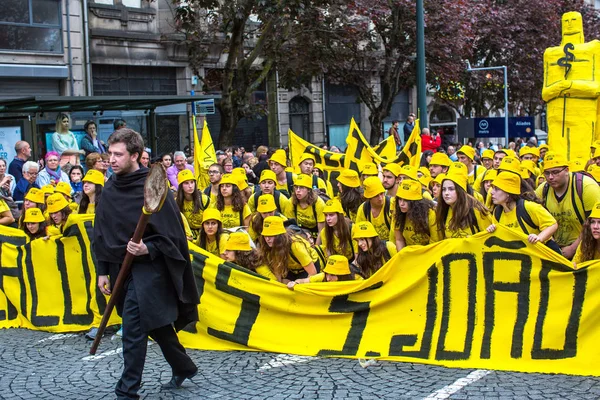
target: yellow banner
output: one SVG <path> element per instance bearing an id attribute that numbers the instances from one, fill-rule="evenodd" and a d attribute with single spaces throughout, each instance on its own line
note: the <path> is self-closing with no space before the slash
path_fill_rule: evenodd
<path id="1" fill-rule="evenodd" d="M 315 167 L 323 171 L 340 171 L 344 169 L 344 154 L 328 151 L 321 148 L 303 139 L 297 135 L 292 130 L 288 130 L 288 138 L 289 156 L 291 161 L 291 165 L 295 168 L 299 166 L 301 156 L 305 153 L 308 153 L 314 155 L 316 160 Z"/>
<path id="2" fill-rule="evenodd" d="M 199 139 L 196 124 L 196 117 L 192 115 L 192 119 L 194 138 L 194 168 L 197 180 L 197 184 L 200 190 L 209 186 L 210 184 L 208 173 L 208 170 L 211 164 L 216 163 L 216 154 L 211 135 L 209 131 L 206 119 L 204 119 L 201 141 Z"/>
<path id="3" fill-rule="evenodd" d="M 589 262 L 574 272 L 568 261 L 541 244 L 530 245 L 524 236 L 500 226 L 494 234 L 481 233 L 467 239 L 450 239 L 425 247 L 407 247 L 367 281 L 304 284 L 296 286 L 294 291 L 207 253 L 191 244 L 192 263 L 200 295 L 199 322 L 179 333 L 182 343 L 189 348 L 212 350 L 247 350 L 291 353 L 310 356 L 361 357 L 459 367 L 600 376 L 600 366 L 596 362 L 600 354 L 596 341 L 600 331 L 598 312 L 600 308 L 600 261 Z M 24 242 L 24 237 L 4 227 L 0 233 L 3 286 L 8 302 L 0 304 L 0 327 L 17 326 L 59 332 L 85 330 L 99 321 L 99 295 L 95 288 L 95 276 L 87 234 L 92 225 L 90 220 L 76 222 L 60 240 Z"/>

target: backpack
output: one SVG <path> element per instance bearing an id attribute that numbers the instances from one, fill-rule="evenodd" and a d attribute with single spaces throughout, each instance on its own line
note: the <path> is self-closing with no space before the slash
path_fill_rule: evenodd
<path id="1" fill-rule="evenodd" d="M 280 189 L 277 189 L 289 198 L 291 197 L 291 193 L 293 193 L 293 188 L 294 184 L 293 180 L 293 176 L 292 172 L 286 172 L 287 190 L 287 194 L 284 188 L 284 190 Z"/>
<path id="2" fill-rule="evenodd" d="M 584 176 L 592 177 L 588 173 L 584 172 L 576 172 L 572 173 L 571 186 L 572 184 L 571 193 L 571 201 L 574 207 L 574 211 L 581 225 L 585 222 L 586 215 L 584 208 L 582 213 L 578 207 L 575 196 L 576 193 L 578 197 L 583 207 L 584 207 L 583 198 L 583 184 Z M 547 198 L 549 193 L 550 185 L 546 182 L 543 188 L 542 198 L 544 207 L 547 208 Z"/>
<path id="3" fill-rule="evenodd" d="M 389 216 L 391 205 L 390 197 L 386 195 L 385 198 L 385 203 L 383 211 L 384 213 L 384 220 L 388 230 L 392 227 L 389 220 Z M 370 223 L 371 221 L 371 206 L 370 201 L 367 200 L 364 204 L 363 209 L 365 216 Z"/>

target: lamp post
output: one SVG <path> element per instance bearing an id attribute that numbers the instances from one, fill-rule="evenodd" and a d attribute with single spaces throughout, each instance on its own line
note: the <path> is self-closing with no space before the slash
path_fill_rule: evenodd
<path id="1" fill-rule="evenodd" d="M 419 123 L 421 128 L 428 127 L 427 103 L 426 96 L 426 76 L 425 53 L 424 21 L 424 0 L 417 0 L 416 5 L 417 42 L 417 99 L 419 114 L 418 112 Z"/>
<path id="2" fill-rule="evenodd" d="M 505 146 L 508 146 L 509 140 L 508 117 L 508 101 L 507 68 L 506 66 L 488 67 L 471 67 L 469 60 L 466 60 L 467 66 L 467 71 L 471 72 L 472 71 L 495 70 L 503 70 L 504 90 L 504 111 L 505 117 L 504 115 L 505 123 Z"/>

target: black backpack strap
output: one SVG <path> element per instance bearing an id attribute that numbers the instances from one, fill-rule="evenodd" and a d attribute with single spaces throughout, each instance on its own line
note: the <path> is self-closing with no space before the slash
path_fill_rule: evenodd
<path id="1" fill-rule="evenodd" d="M 527 211 L 525 207 L 525 202 L 523 199 L 519 199 L 516 206 L 516 213 L 518 222 L 521 228 L 526 235 L 529 234 L 528 230 L 525 224 L 526 224 L 535 229 L 539 231 L 539 227 L 534 223 Z"/>
<path id="2" fill-rule="evenodd" d="M 210 195 L 207 195 L 207 200 L 205 204 L 202 204 L 201 205 L 203 210 L 206 210 L 210 204 Z M 202 196 L 201 198 L 201 203 L 202 203 Z"/>
<path id="3" fill-rule="evenodd" d="M 391 205 L 391 201 L 389 196 L 385 196 L 385 203 L 383 213 L 384 211 L 384 220 L 388 230 L 391 228 L 391 224 L 389 218 L 390 211 Z"/>
<path id="4" fill-rule="evenodd" d="M 208 186 L 208 187 L 204 189 L 204 194 L 210 197 L 211 193 L 211 190 L 212 186 Z"/>
<path id="5" fill-rule="evenodd" d="M 353 245 L 353 241 L 351 237 L 350 236 L 349 241 L 350 248 L 352 252 L 352 258 L 353 260 L 357 257 L 356 256 Z M 351 221 L 349 225 L 350 232 L 352 232 L 352 229 L 353 225 Z"/>
<path id="6" fill-rule="evenodd" d="M 290 197 L 292 192 L 293 194 L 293 187 L 294 183 L 293 180 L 293 176 L 292 172 L 286 172 L 286 176 L 287 186 L 289 195 Z"/>
<path id="7" fill-rule="evenodd" d="M 312 183 L 313 189 L 319 187 L 318 184 L 318 179 L 319 179 L 317 175 L 313 174 L 312 177 Z"/>
<path id="8" fill-rule="evenodd" d="M 281 192 L 277 190 L 274 190 L 274 198 L 277 209 L 281 211 L 280 200 Z"/>
<path id="9" fill-rule="evenodd" d="M 363 204 L 363 212 L 366 218 L 370 223 L 371 221 L 371 205 L 369 200 L 368 200 L 364 203 Z"/>
<path id="10" fill-rule="evenodd" d="M 544 185 L 542 195 L 543 204 L 546 209 L 547 207 L 547 199 L 549 191 L 550 188 L 548 183 L 546 182 Z"/>
<path id="11" fill-rule="evenodd" d="M 502 206 L 497 205 L 494 209 L 494 217 L 499 223 L 503 210 Z"/>
<path id="12" fill-rule="evenodd" d="M 242 208 L 242 209 L 239 213 L 240 225 L 238 226 L 244 226 L 244 219 L 243 215 L 244 211 L 244 208 Z"/>
<path id="13" fill-rule="evenodd" d="M 583 175 L 578 173 L 573 173 L 572 178 L 572 183 L 571 198 L 574 211 L 579 221 L 582 226 L 585 220 L 579 209 L 577 205 L 576 196 L 577 195 L 583 204 L 582 194 L 583 190 Z"/>
<path id="14" fill-rule="evenodd" d="M 471 209 L 470 212 L 475 225 L 471 224 L 470 227 L 470 229 L 472 233 L 472 235 L 474 235 L 479 232 L 479 227 L 475 224 L 477 224 L 477 220 L 476 215 L 474 209 Z"/>

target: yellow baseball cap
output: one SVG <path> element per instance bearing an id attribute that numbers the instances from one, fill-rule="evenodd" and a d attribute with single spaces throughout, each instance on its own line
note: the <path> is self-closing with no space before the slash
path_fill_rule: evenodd
<path id="1" fill-rule="evenodd" d="M 42 187 L 41 189 L 44 194 L 53 194 L 55 191 L 54 186 L 51 184 L 47 184 L 43 186 Z"/>
<path id="2" fill-rule="evenodd" d="M 341 255 L 331 255 L 328 259 L 323 269 L 323 272 L 332 275 L 348 275 L 351 273 L 350 270 L 348 260 L 345 256 Z"/>
<path id="3" fill-rule="evenodd" d="M 256 208 L 259 213 L 268 213 L 277 210 L 276 204 L 274 198 L 275 197 L 271 194 L 263 194 L 259 196 L 257 204 L 257 208 Z"/>
<path id="4" fill-rule="evenodd" d="M 378 234 L 371 222 L 367 221 L 362 221 L 354 224 L 352 231 L 352 239 L 356 240 L 357 239 L 365 238 L 378 237 Z"/>
<path id="5" fill-rule="evenodd" d="M 494 169 L 489 169 L 491 170 L 487 170 L 481 182 L 492 181 L 497 177 L 498 173 L 498 171 Z"/>
<path id="6" fill-rule="evenodd" d="M 230 234 L 227 243 L 226 243 L 224 251 L 251 251 L 252 249 L 250 245 L 250 242 L 248 234 L 244 232 L 235 232 Z"/>
<path id="7" fill-rule="evenodd" d="M 203 211 L 202 220 L 203 223 L 210 220 L 215 220 L 221 222 L 222 222 L 222 217 L 221 213 L 218 209 L 211 207 L 209 207 Z"/>
<path id="8" fill-rule="evenodd" d="M 344 212 L 342 205 L 340 201 L 336 199 L 331 199 L 327 201 L 323 210 L 323 214 L 330 213 L 339 213 L 343 214 Z"/>
<path id="9" fill-rule="evenodd" d="M 316 159 L 313 154 L 307 153 L 303 153 L 300 158 L 299 164 L 306 160 L 312 160 L 314 164 L 315 162 L 316 164 Z"/>
<path id="10" fill-rule="evenodd" d="M 276 177 L 275 173 L 271 170 L 270 169 L 266 169 L 261 172 L 259 183 L 260 183 L 266 180 L 271 180 L 277 183 Z"/>
<path id="11" fill-rule="evenodd" d="M 177 178 L 178 185 L 180 185 L 184 182 L 190 180 L 196 181 L 194 175 L 191 170 L 185 169 L 178 173 Z M 91 172 L 90 170 L 88 173 Z"/>
<path id="12" fill-rule="evenodd" d="M 25 197 L 25 199 L 38 204 L 44 204 L 45 202 L 45 196 L 43 191 L 39 189 L 35 188 L 32 187 L 27 193 Z"/>
<path id="13" fill-rule="evenodd" d="M 47 200 L 47 209 L 49 213 L 56 213 L 69 206 L 69 203 L 61 193 L 55 193 L 51 195 L 50 195 Z"/>
<path id="14" fill-rule="evenodd" d="M 275 236 L 285 234 L 286 230 L 284 226 L 284 221 L 281 217 L 277 216 L 270 216 L 264 219 L 263 224 L 262 236 Z"/>
<path id="15" fill-rule="evenodd" d="M 450 171 L 444 178 L 444 181 L 449 180 L 453 182 L 460 187 L 465 191 L 467 190 L 467 185 L 468 179 L 467 175 L 459 172 L 454 171 Z"/>
<path id="16" fill-rule="evenodd" d="M 371 176 L 365 179 L 363 183 L 364 188 L 365 188 L 363 196 L 368 199 L 372 198 L 380 194 L 385 192 L 385 189 L 382 184 L 378 177 Z"/>
<path id="17" fill-rule="evenodd" d="M 438 152 L 437 152 L 433 154 L 431 159 L 429 165 L 438 165 L 448 167 L 450 166 L 452 162 L 450 158 L 446 154 Z"/>
<path id="18" fill-rule="evenodd" d="M 382 170 L 391 172 L 393 175 L 397 177 L 401 172 L 401 166 L 395 163 L 390 163 L 383 167 Z"/>
<path id="19" fill-rule="evenodd" d="M 378 166 L 373 163 L 366 163 L 363 167 L 361 171 L 361 175 L 378 175 L 378 171 L 379 172 L 377 167 Z"/>
<path id="20" fill-rule="evenodd" d="M 493 159 L 494 157 L 494 151 L 490 149 L 488 149 L 483 152 L 481 157 L 482 159 L 484 158 Z"/>
<path id="21" fill-rule="evenodd" d="M 313 187 L 312 184 L 312 179 L 309 175 L 303 174 L 298 174 L 294 180 L 294 186 L 305 187 L 310 189 Z"/>
<path id="22" fill-rule="evenodd" d="M 221 185 L 225 184 L 229 184 L 233 185 L 238 186 L 239 182 L 237 178 L 230 173 L 229 174 L 225 174 L 223 175 L 219 184 Z"/>
<path id="23" fill-rule="evenodd" d="M 504 172 L 500 172 L 497 176 L 492 183 L 492 185 L 498 188 L 507 193 L 519 195 L 521 192 L 520 188 L 521 182 L 520 177 L 513 173 Z"/>
<path id="24" fill-rule="evenodd" d="M 418 180 L 417 168 L 413 166 L 409 165 L 406 165 L 402 166 L 401 171 L 399 175 L 402 175 L 416 181 L 417 180 Z"/>
<path id="25" fill-rule="evenodd" d="M 593 207 L 590 214 L 589 218 L 600 218 L 600 202 L 596 202 Z"/>
<path id="26" fill-rule="evenodd" d="M 287 167 L 287 157 L 284 149 L 278 149 L 272 154 L 270 160 L 269 158 L 269 162 L 273 161 L 278 163 L 284 167 Z"/>
<path id="27" fill-rule="evenodd" d="M 560 154 L 553 151 L 548 151 L 544 157 L 544 170 L 561 167 L 568 167 L 568 162 L 566 158 L 563 154 Z"/>
<path id="28" fill-rule="evenodd" d="M 71 194 L 72 188 L 70 184 L 66 182 L 58 182 L 55 188 L 55 192 L 63 194 L 67 196 L 71 197 Z"/>
<path id="29" fill-rule="evenodd" d="M 423 198 L 422 191 L 421 183 L 416 181 L 408 180 L 403 180 L 399 186 L 397 192 L 396 197 L 406 200 L 417 201 L 415 200 L 420 200 Z"/>
<path id="30" fill-rule="evenodd" d="M 93 170 L 88 170 L 88 171 L 82 181 L 104 186 L 105 182 L 105 180 L 104 173 L 103 175 L 100 171 L 91 169 Z M 183 171 L 188 171 L 192 176 L 191 180 L 192 179 L 194 179 L 193 174 L 187 169 Z"/>
<path id="31" fill-rule="evenodd" d="M 40 223 L 45 221 L 46 220 L 44 216 L 42 211 L 38 208 L 33 207 L 35 208 L 30 208 L 25 211 L 25 216 L 23 222 L 26 223 Z"/>
<path id="32" fill-rule="evenodd" d="M 352 188 L 356 188 L 360 186 L 360 179 L 358 174 L 356 171 L 349 169 L 345 169 L 340 172 L 340 174 L 337 178 L 338 182 L 348 187 Z"/>
<path id="33" fill-rule="evenodd" d="M 467 156 L 469 159 L 474 160 L 475 154 L 475 149 L 472 147 L 467 145 L 463 145 L 460 149 L 456 151 L 457 154 L 461 153 Z"/>
<path id="34" fill-rule="evenodd" d="M 520 175 L 521 171 L 521 166 L 520 161 L 515 157 L 511 156 L 507 156 L 502 159 L 502 160 L 498 168 L 499 171 L 508 171 Z"/>

